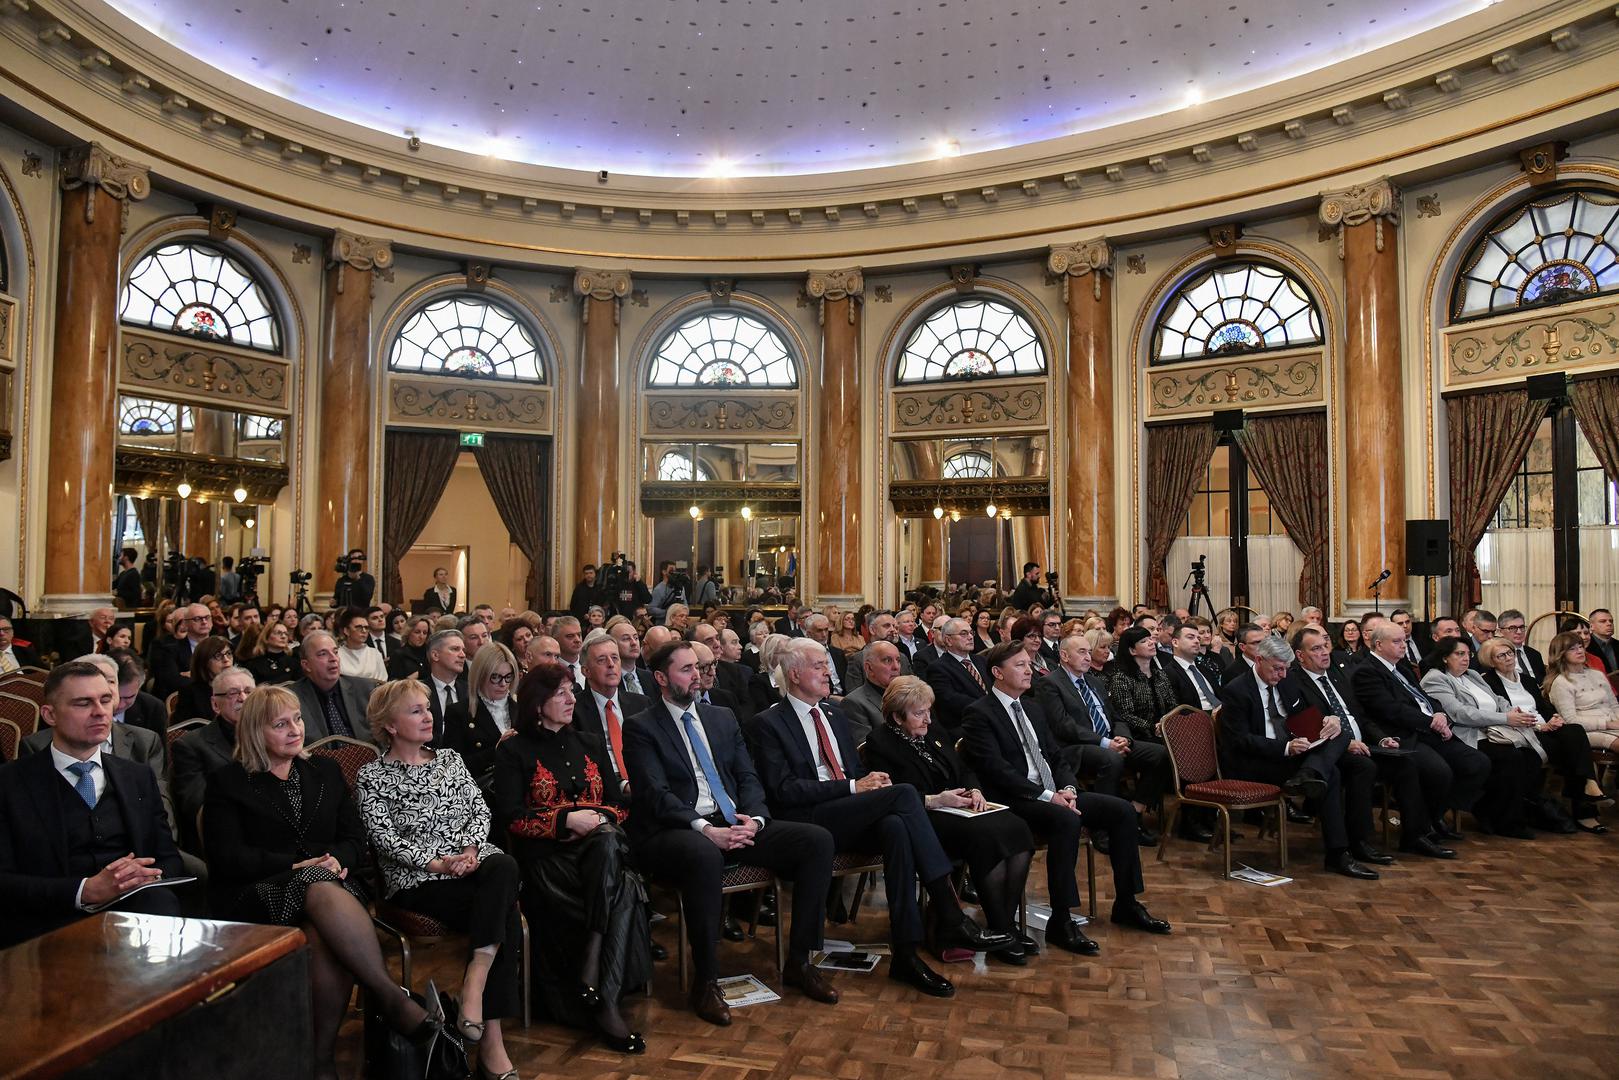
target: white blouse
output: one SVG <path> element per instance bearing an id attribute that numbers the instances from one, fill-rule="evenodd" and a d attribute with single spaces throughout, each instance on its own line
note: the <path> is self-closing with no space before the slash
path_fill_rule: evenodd
<path id="1" fill-rule="evenodd" d="M 1507 679 L 1503 677 L 1501 681 L 1507 699 L 1513 707 L 1538 716 L 1538 710 L 1533 697 L 1524 686 L 1520 678 L 1516 681 Z"/>
<path id="2" fill-rule="evenodd" d="M 1485 687 L 1477 685 L 1471 680 L 1466 677 L 1455 680 L 1461 691 L 1465 692 L 1479 710 L 1495 713 L 1499 711 L 1499 703 L 1494 694 Z M 1534 711 L 1532 704 L 1529 711 Z"/>
<path id="3" fill-rule="evenodd" d="M 508 697 L 495 701 L 480 696 L 480 700 L 488 713 L 503 735 L 511 729 L 508 707 L 510 698 Z"/>

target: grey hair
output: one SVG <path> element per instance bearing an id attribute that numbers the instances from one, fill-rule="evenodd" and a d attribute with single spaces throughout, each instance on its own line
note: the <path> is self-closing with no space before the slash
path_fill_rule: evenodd
<path id="1" fill-rule="evenodd" d="M 1386 620 L 1378 624 L 1371 634 L 1373 648 L 1396 635 L 1404 636 L 1404 631 L 1396 624 Z"/>
<path id="2" fill-rule="evenodd" d="M 783 689 L 785 688 L 788 674 L 801 670 L 822 657 L 827 657 L 826 648 L 809 638 L 786 638 L 784 643 L 777 648 L 776 655 Z"/>
<path id="3" fill-rule="evenodd" d="M 241 666 L 231 666 L 225 668 L 214 677 L 210 685 L 212 690 L 216 692 L 223 690 L 227 681 L 232 678 L 239 677 L 245 677 L 250 687 L 256 687 L 256 679 L 248 668 Z"/>
<path id="4" fill-rule="evenodd" d="M 587 658 L 593 646 L 604 643 L 612 645 L 617 650 L 617 640 L 603 628 L 594 628 L 583 640 L 580 653 L 581 659 Z"/>
<path id="5" fill-rule="evenodd" d="M 865 626 L 868 631 L 873 631 L 877 619 L 883 616 L 892 616 L 893 612 L 886 609 L 875 609 L 868 613 L 865 620 Z"/>
<path id="6" fill-rule="evenodd" d="M 957 617 L 948 617 L 940 627 L 936 622 L 936 631 L 946 637 L 952 637 L 960 632 L 967 622 Z"/>
<path id="7" fill-rule="evenodd" d="M 1291 663 L 1294 659 L 1295 653 L 1292 647 L 1281 638 L 1274 635 L 1267 635 L 1254 647 L 1257 658 Z"/>
<path id="8" fill-rule="evenodd" d="M 448 639 L 453 638 L 464 641 L 463 636 L 459 630 L 453 629 L 444 629 L 436 632 L 430 637 L 425 650 L 427 655 L 431 655 L 441 647 Z"/>
<path id="9" fill-rule="evenodd" d="M 79 663 L 88 663 L 97 667 L 112 682 L 116 685 L 119 681 L 117 661 L 105 654 L 96 654 L 92 653 L 78 657 L 72 662 Z"/>

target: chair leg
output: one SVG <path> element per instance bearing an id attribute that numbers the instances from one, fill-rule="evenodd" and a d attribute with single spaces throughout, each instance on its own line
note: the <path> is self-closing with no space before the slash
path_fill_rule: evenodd
<path id="1" fill-rule="evenodd" d="M 1095 845 L 1087 842 L 1086 849 L 1089 908 L 1090 919 L 1094 922 L 1097 916 L 1096 882 Z"/>
<path id="2" fill-rule="evenodd" d="M 863 872 L 857 876 L 854 897 L 849 909 L 850 923 L 853 924 L 858 921 L 859 914 L 863 901 L 865 893 L 871 878 L 870 872 Z"/>
<path id="3" fill-rule="evenodd" d="M 778 978 L 782 977 L 785 971 L 787 938 L 786 933 L 789 914 L 781 899 L 780 881 L 772 876 L 770 890 L 773 896 L 777 917 L 775 929 L 775 944 L 776 962 Z"/>
<path id="4" fill-rule="evenodd" d="M 754 889 L 753 907 L 750 920 L 748 935 L 749 939 L 755 939 L 763 900 L 765 889 Z"/>
<path id="5" fill-rule="evenodd" d="M 684 910 L 683 898 L 677 898 L 677 916 L 678 920 L 676 928 L 677 951 L 678 955 L 677 968 L 678 985 L 682 996 L 688 991 L 688 968 L 687 945 L 684 929 L 686 914 Z"/>
<path id="6" fill-rule="evenodd" d="M 1280 869 L 1284 871 L 1287 867 L 1287 844 L 1286 833 L 1287 817 L 1285 803 L 1277 805 L 1277 841 L 1278 845 Z"/>
<path id="7" fill-rule="evenodd" d="M 1027 889 L 1026 885 L 1024 889 L 1020 894 L 1018 905 L 1018 923 L 1020 932 L 1024 937 L 1028 937 L 1027 898 Z"/>
<path id="8" fill-rule="evenodd" d="M 1223 806 L 1217 807 L 1220 817 L 1221 831 L 1215 835 L 1217 839 L 1223 837 L 1225 879 L 1229 881 L 1232 870 L 1231 833 L 1231 817 L 1229 811 Z"/>
<path id="9" fill-rule="evenodd" d="M 523 1014 L 523 1025 L 526 1030 L 531 1027 L 532 1017 L 531 946 L 529 925 L 526 917 L 520 911 L 521 944 L 521 955 L 520 960 L 522 984 L 521 990 Z"/>
<path id="10" fill-rule="evenodd" d="M 1170 836 L 1174 829 L 1182 806 L 1181 802 L 1177 799 L 1170 806 L 1167 812 L 1167 819 L 1161 822 L 1161 828 L 1157 854 L 1157 861 L 1164 861 Z"/>

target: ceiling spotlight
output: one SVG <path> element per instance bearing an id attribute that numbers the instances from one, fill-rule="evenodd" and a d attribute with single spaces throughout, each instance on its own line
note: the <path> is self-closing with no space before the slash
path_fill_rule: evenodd
<path id="1" fill-rule="evenodd" d="M 744 505 L 740 509 L 740 516 L 745 521 L 749 521 L 753 518 L 753 513 L 750 506 Z"/>
<path id="2" fill-rule="evenodd" d="M 1203 94 L 1201 90 L 1194 86 L 1187 90 L 1183 100 L 1183 107 L 1191 107 L 1201 104 L 1203 100 Z"/>
<path id="3" fill-rule="evenodd" d="M 986 507 L 985 512 L 988 517 L 993 518 L 997 516 L 998 509 L 995 504 L 991 502 Z"/>
<path id="4" fill-rule="evenodd" d="M 944 516 L 945 512 L 942 506 L 937 505 L 932 509 L 932 514 L 935 520 L 941 520 Z"/>
<path id="5" fill-rule="evenodd" d="M 237 503 L 242 503 L 246 500 L 248 493 L 245 487 L 238 485 L 233 492 L 233 497 Z"/>
<path id="6" fill-rule="evenodd" d="M 961 155 L 961 149 L 959 141 L 953 138 L 938 140 L 934 146 L 935 157 L 941 158 L 948 157 L 955 157 Z"/>
<path id="7" fill-rule="evenodd" d="M 186 499 L 190 496 L 192 489 L 188 482 L 182 481 L 177 487 L 177 493 L 182 500 Z"/>
<path id="8" fill-rule="evenodd" d="M 697 504 L 694 504 L 689 507 L 688 513 L 693 520 L 698 520 L 701 516 L 702 512 L 700 508 Z"/>

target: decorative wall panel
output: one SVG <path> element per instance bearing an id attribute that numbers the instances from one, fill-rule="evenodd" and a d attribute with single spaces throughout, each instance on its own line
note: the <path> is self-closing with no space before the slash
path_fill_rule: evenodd
<path id="1" fill-rule="evenodd" d="M 1041 514 L 1050 512 L 1050 484 L 1046 478 L 1015 479 L 1007 478 L 946 481 L 918 480 L 890 482 L 889 490 L 890 500 L 897 514 L 904 516 L 925 516 L 936 506 L 955 507 L 980 507 L 991 502 L 999 509 L 1024 514 Z"/>
<path id="2" fill-rule="evenodd" d="M 977 384 L 933 384 L 897 391 L 891 395 L 894 428 L 907 434 L 931 430 L 960 430 L 964 425 L 986 433 L 998 430 L 1016 430 L 1045 426 L 1048 415 L 1048 383 L 1045 377 L 1033 380 L 999 380 Z"/>
<path id="3" fill-rule="evenodd" d="M 1585 303 L 1537 309 L 1503 317 L 1461 324 L 1443 330 L 1445 388 L 1518 381 L 1532 374 L 1619 366 L 1619 302 L 1610 297 Z"/>
<path id="4" fill-rule="evenodd" d="M 716 387 L 700 394 L 663 394 L 648 392 L 645 398 L 645 434 L 652 436 L 673 434 L 718 433 L 742 437 L 753 435 L 783 438 L 798 435 L 800 426 L 799 395 L 797 391 L 778 393 L 735 393 Z"/>
<path id="5" fill-rule="evenodd" d="M 253 413 L 287 413 L 290 409 L 291 364 L 282 359 L 201 339 L 190 341 L 124 327 L 121 331 L 121 359 L 119 377 L 121 388 L 139 393 Z"/>
<path id="6" fill-rule="evenodd" d="M 1262 410 L 1268 407 L 1293 407 L 1325 402 L 1325 382 L 1322 351 L 1314 349 L 1306 351 L 1245 356 L 1157 366 L 1146 369 L 1148 416 L 1154 418 L 1196 414 L 1229 409 Z"/>
<path id="7" fill-rule="evenodd" d="M 413 378 L 394 375 L 388 383 L 388 422 L 419 427 L 441 427 L 527 434 L 548 434 L 552 432 L 553 412 L 550 387 L 500 381 L 464 380 L 433 377 Z"/>
<path id="8" fill-rule="evenodd" d="M 16 337 L 17 308 L 16 301 L 8 296 L 0 295 L 0 369 L 10 369 L 15 367 L 17 354 Z"/>

